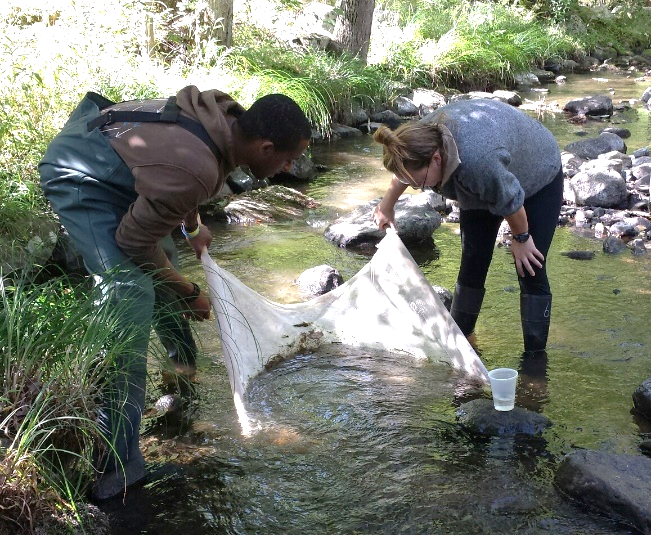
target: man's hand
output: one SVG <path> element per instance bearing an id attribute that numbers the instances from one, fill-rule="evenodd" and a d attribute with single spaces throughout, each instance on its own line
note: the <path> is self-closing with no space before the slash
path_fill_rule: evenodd
<path id="1" fill-rule="evenodd" d="M 209 229 L 203 224 L 199 224 L 199 233 L 196 237 L 190 238 L 186 237 L 186 240 L 190 245 L 194 251 L 197 259 L 200 259 L 204 248 L 208 248 L 210 246 L 212 239 L 212 235 Z"/>
<path id="2" fill-rule="evenodd" d="M 186 318 L 198 321 L 202 321 L 210 318 L 211 307 L 209 298 L 202 290 L 197 298 L 189 303 L 185 302 L 187 309 Z"/>
<path id="3" fill-rule="evenodd" d="M 520 277 L 525 277 L 525 269 L 532 277 L 536 274 L 533 266 L 540 268 L 542 268 L 542 263 L 545 259 L 544 255 L 536 248 L 532 237 L 530 236 L 526 242 L 522 243 L 512 240 L 511 245 L 511 251 L 514 258 L 517 272 Z"/>

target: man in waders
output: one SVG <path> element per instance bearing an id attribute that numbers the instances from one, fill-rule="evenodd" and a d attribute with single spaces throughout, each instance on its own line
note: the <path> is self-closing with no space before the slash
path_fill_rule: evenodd
<path id="1" fill-rule="evenodd" d="M 74 111 L 61 132 L 52 140 L 39 166 L 42 189 L 90 272 L 101 285 L 102 299 L 120 305 L 118 340 L 128 333 L 128 342 L 115 364 L 116 371 L 104 391 L 99 422 L 109 444 L 108 453 L 97 458 L 98 479 L 92 488 L 92 497 L 98 501 L 123 494 L 128 486 L 144 479 L 146 471 L 139 445 L 139 427 L 145 399 L 146 355 L 150 330 L 153 325 L 178 373 L 194 376 L 196 347 L 187 318 L 200 321 L 210 317 L 209 299 L 196 283 L 190 282 L 177 271 L 177 256 L 170 234 L 178 225 L 198 257 L 211 241 L 211 233 L 198 219 L 198 205 L 219 193 L 228 174 L 237 166 L 247 166 L 256 178 L 271 176 L 286 168 L 306 150 L 312 132 L 308 120 L 295 102 L 284 95 L 266 95 L 245 110 L 228 95 L 216 90 L 201 91 L 190 85 L 171 98 L 115 103 L 89 92 Z"/>

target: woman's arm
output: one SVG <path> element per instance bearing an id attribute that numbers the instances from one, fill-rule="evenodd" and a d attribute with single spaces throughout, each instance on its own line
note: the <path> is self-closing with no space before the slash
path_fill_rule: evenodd
<path id="1" fill-rule="evenodd" d="M 395 175 L 394 175 L 387 191 L 373 213 L 373 219 L 380 230 L 382 230 L 388 227 L 394 227 L 394 221 L 395 217 L 394 206 L 398 199 L 404 192 L 408 186 L 399 182 Z"/>

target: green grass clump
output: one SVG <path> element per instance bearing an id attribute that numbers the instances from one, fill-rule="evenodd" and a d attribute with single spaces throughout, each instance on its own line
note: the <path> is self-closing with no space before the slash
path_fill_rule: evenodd
<path id="1" fill-rule="evenodd" d="M 119 306 L 109 308 L 92 300 L 87 285 L 64 278 L 55 278 L 48 282 L 36 284 L 23 278 L 13 281 L 4 278 L 0 286 L 0 437 L 0 478 L 4 478 L 2 503 L 25 504 L 2 509 L 0 528 L 12 525 L 31 525 L 36 521 L 35 512 L 46 513 L 62 507 L 74 508 L 75 501 L 83 498 L 94 476 L 93 455 L 106 445 L 97 423 L 98 406 L 102 390 L 111 380 L 113 358 L 125 348 L 126 338 L 116 334 L 120 313 Z"/>

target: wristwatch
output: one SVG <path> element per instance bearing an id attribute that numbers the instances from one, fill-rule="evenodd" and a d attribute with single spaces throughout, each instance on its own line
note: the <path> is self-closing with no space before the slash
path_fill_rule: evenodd
<path id="1" fill-rule="evenodd" d="M 530 238 L 530 234 L 527 232 L 521 232 L 523 233 L 515 234 L 512 236 L 514 240 L 520 243 L 524 243 Z"/>
<path id="2" fill-rule="evenodd" d="M 195 301 L 199 296 L 201 292 L 201 290 L 198 284 L 194 282 L 190 282 L 193 286 L 193 290 L 191 294 L 189 296 L 182 298 L 187 304 L 189 304 Z"/>

